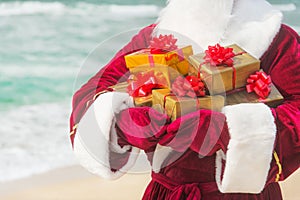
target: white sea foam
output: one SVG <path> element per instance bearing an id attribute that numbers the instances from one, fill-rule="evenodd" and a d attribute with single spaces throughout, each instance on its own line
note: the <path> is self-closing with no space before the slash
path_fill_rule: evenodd
<path id="1" fill-rule="evenodd" d="M 43 172 L 60 167 L 72 165 L 77 163 L 74 158 L 68 136 L 68 123 L 69 107 L 68 103 L 64 102 L 62 103 L 44 104 L 25 106 L 17 108 L 13 110 L 0 113 L 0 133 L 1 137 L 0 144 L 0 182 L 16 179 Z"/>
<path id="2" fill-rule="evenodd" d="M 66 14 L 73 15 L 99 15 L 103 16 L 110 14 L 110 16 L 115 16 L 119 17 L 121 16 L 125 17 L 140 16 L 149 17 L 153 16 L 157 16 L 160 10 L 159 6 L 153 5 L 116 5 L 112 4 L 108 5 L 100 5 L 87 3 L 83 2 L 79 2 L 73 5 L 68 6 L 62 3 L 58 2 L 40 2 L 30 1 L 22 2 L 16 1 L 18 2 L 10 2 L 0 3 L 0 16 L 25 15 L 49 14 L 58 15 Z"/>
<path id="3" fill-rule="evenodd" d="M 60 14 L 64 12 L 65 8 L 64 4 L 57 2 L 41 2 L 30 1 L 26 2 L 9 2 L 1 3 L 0 6 L 0 16 L 22 15 L 43 14 L 41 13 L 47 14 L 51 14 L 49 13 L 56 14 Z"/>
<path id="4" fill-rule="evenodd" d="M 293 11 L 297 9 L 296 5 L 294 3 L 290 3 L 288 4 L 273 4 L 274 7 L 279 10 L 284 11 Z"/>

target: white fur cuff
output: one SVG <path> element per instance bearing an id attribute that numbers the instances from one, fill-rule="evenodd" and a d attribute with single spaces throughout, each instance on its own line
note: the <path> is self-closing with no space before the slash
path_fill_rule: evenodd
<path id="1" fill-rule="evenodd" d="M 80 121 L 74 141 L 74 151 L 77 158 L 82 166 L 92 173 L 93 173 L 107 179 L 115 179 L 120 177 L 134 165 L 139 153 L 139 149 L 128 146 L 120 147 L 117 142 L 117 135 L 115 129 L 115 114 L 120 112 L 122 110 L 133 106 L 133 102 L 131 97 L 125 93 L 112 92 L 100 95 L 90 107 Z M 113 172 L 110 165 L 110 152 L 113 152 L 126 155 L 125 153 L 131 148 L 131 152 L 127 162 L 119 171 Z"/>
<path id="2" fill-rule="evenodd" d="M 242 104 L 224 107 L 222 111 L 226 116 L 231 139 L 230 139 L 226 156 L 222 151 L 217 152 L 216 165 L 216 179 L 219 190 L 224 193 L 260 193 L 263 189 L 265 185 L 272 158 L 273 149 L 276 133 L 276 127 L 272 113 L 269 107 L 260 103 L 255 104 Z M 222 159 L 226 160 L 225 167 L 223 177 L 221 181 L 222 163 Z"/>

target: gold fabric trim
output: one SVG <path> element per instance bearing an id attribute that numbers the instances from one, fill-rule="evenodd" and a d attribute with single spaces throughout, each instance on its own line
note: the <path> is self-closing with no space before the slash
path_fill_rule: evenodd
<path id="1" fill-rule="evenodd" d="M 282 173 L 282 165 L 281 165 L 279 157 L 277 153 L 276 152 L 275 150 L 273 154 L 275 159 L 275 160 L 278 167 L 278 174 L 277 172 L 275 182 L 279 182 L 280 178 L 280 176 Z"/>
<path id="2" fill-rule="evenodd" d="M 105 93 L 109 91 L 108 90 L 104 90 L 99 92 L 93 96 L 92 100 L 89 100 L 86 104 L 86 108 L 89 106 L 90 102 L 96 100 L 96 98 L 100 95 Z"/>
<path id="3" fill-rule="evenodd" d="M 75 124 L 73 127 L 71 133 L 70 131 L 70 136 L 74 134 L 75 134 L 75 130 L 77 129 L 78 125 L 79 124 Z"/>
<path id="4" fill-rule="evenodd" d="M 109 91 L 105 90 L 104 91 L 98 92 L 98 93 L 94 95 L 93 100 L 94 100 L 100 95 Z"/>

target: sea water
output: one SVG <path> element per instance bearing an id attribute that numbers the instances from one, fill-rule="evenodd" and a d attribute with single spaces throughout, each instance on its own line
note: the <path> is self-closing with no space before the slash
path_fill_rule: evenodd
<path id="1" fill-rule="evenodd" d="M 94 73 L 87 73 L 77 77 L 84 60 L 97 45 L 114 35 L 124 32 L 132 31 L 116 40 L 109 40 L 98 59 L 99 67 L 103 66 L 120 47 L 125 44 L 138 29 L 154 22 L 159 12 L 164 5 L 164 1 L 158 0 L 103 0 L 71 1 L 65 0 L 45 1 L 0 1 L 0 182 L 19 178 L 61 167 L 72 165 L 77 163 L 72 152 L 69 140 L 68 120 L 71 106 L 71 97 L 76 89 Z M 295 30 L 300 31 L 300 0 L 283 1 L 274 0 L 270 2 L 283 12 L 285 17 L 284 22 L 292 26 Z"/>

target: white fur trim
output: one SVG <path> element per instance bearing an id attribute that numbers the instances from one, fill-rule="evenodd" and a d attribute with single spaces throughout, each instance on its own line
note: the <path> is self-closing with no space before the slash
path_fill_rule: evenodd
<path id="1" fill-rule="evenodd" d="M 282 19 L 282 13 L 274 8 L 265 0 L 206 0 L 169 0 L 167 7 L 162 11 L 158 20 L 158 24 L 154 31 L 154 35 L 163 34 L 174 34 L 178 39 L 178 44 L 183 45 L 192 44 L 195 52 L 203 51 L 209 45 L 214 45 L 219 42 L 222 45 L 229 45 L 235 43 L 257 58 L 260 58 L 267 49 L 278 32 L 280 28 Z"/>
<path id="2" fill-rule="evenodd" d="M 133 100 L 129 95 L 125 93 L 112 92 L 100 95 L 90 107 L 81 120 L 78 126 L 77 132 L 74 141 L 74 152 L 82 166 L 83 166 L 92 173 L 93 173 L 107 179 L 114 179 L 118 178 L 128 171 L 135 163 L 139 153 L 139 149 L 131 146 L 124 146 L 122 149 L 117 143 L 117 135 L 114 127 L 115 125 L 115 120 L 114 115 L 122 110 L 133 106 Z M 131 151 L 128 162 L 118 171 L 112 173 L 109 160 L 109 153 L 113 151 L 117 153 L 122 154 L 131 149 Z"/>
<path id="3" fill-rule="evenodd" d="M 74 151 L 76 155 L 77 158 L 82 166 L 90 172 L 103 178 L 106 179 L 114 180 L 119 178 L 131 169 L 134 165 L 138 157 L 140 151 L 139 149 L 134 147 L 132 148 L 130 156 L 127 163 L 119 170 L 115 172 L 112 172 L 110 168 L 108 159 L 109 153 L 109 151 L 102 150 L 102 154 L 106 161 L 101 161 L 96 157 L 92 155 L 93 154 L 89 152 L 87 147 L 81 142 L 80 135 L 79 136 L 77 132 L 75 139 L 74 140 Z M 104 148 L 109 148 L 108 145 L 106 146 L 102 146 L 104 150 Z M 100 142 L 99 145 L 101 145 Z"/>
<path id="4" fill-rule="evenodd" d="M 261 103 L 255 104 L 241 104 L 224 107 L 222 112 L 226 115 L 227 122 L 231 138 L 229 142 L 227 153 L 226 155 L 221 151 L 217 152 L 216 165 L 216 179 L 219 190 L 224 193 L 260 193 L 263 189 L 265 185 L 272 158 L 272 156 L 276 134 L 276 127 L 272 113 L 269 107 Z M 222 181 L 221 179 L 222 159 L 226 160 L 224 172 Z"/>

